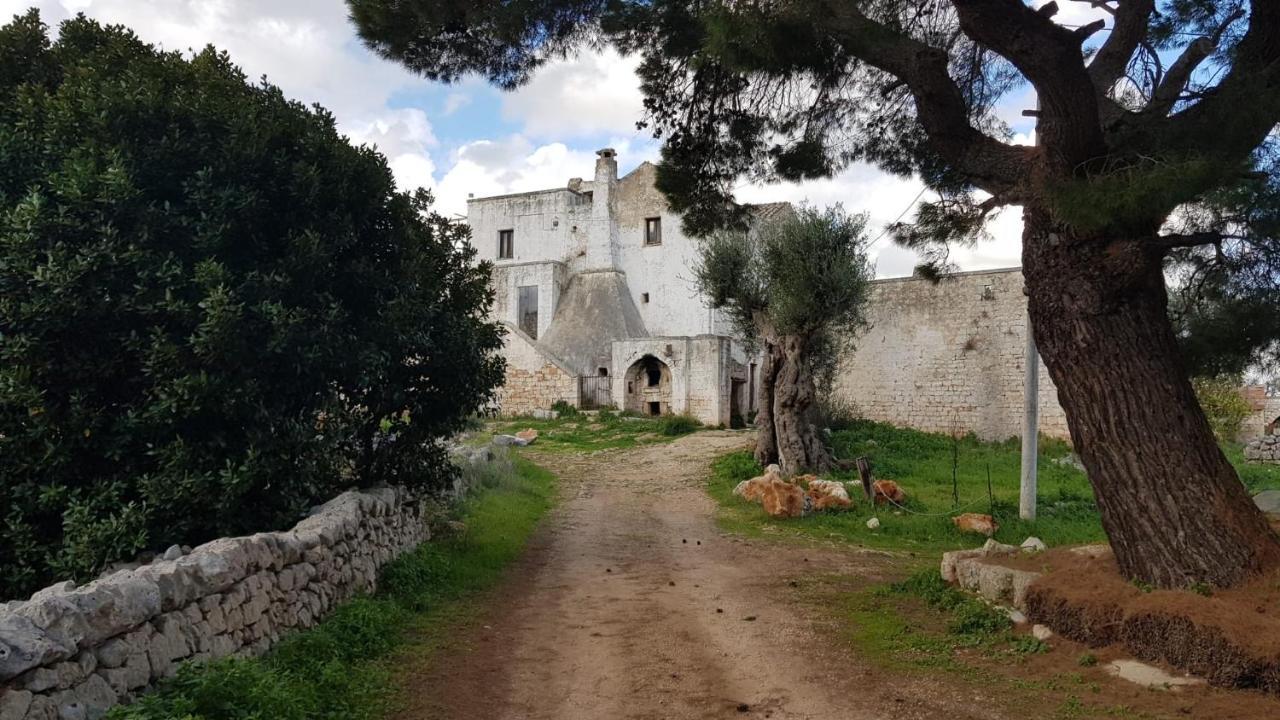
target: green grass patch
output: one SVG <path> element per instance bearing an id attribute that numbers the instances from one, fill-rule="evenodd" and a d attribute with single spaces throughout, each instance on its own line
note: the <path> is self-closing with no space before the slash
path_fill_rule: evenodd
<path id="1" fill-rule="evenodd" d="M 891 506 L 872 507 L 858 492 L 850 492 L 856 504 L 850 511 L 817 513 L 802 518 L 777 520 L 769 518 L 758 505 L 747 503 L 731 495 L 735 484 L 762 472 L 748 452 L 737 452 L 718 458 L 707 490 L 721 505 L 719 520 L 724 529 L 748 535 L 795 536 L 838 540 L 876 548 L 935 553 L 980 545 L 983 537 L 957 532 L 949 517 L 960 512 L 992 513 L 1001 525 L 995 539 L 1016 545 L 1033 534 L 1052 546 L 1105 541 L 1101 522 L 1086 475 L 1066 461 L 1071 452 L 1065 442 L 1042 438 L 1039 447 L 1038 478 L 1038 516 L 1035 522 L 1023 522 L 1018 516 L 1020 442 L 1016 439 L 991 444 L 968 436 L 959 439 L 867 421 L 856 421 L 831 435 L 838 458 L 868 457 L 876 477 L 897 481 L 909 496 L 903 511 Z M 1280 485 L 1280 469 L 1244 464 L 1239 447 L 1223 448 L 1252 490 Z M 856 471 L 833 474 L 836 479 L 857 480 Z M 880 528 L 873 531 L 865 526 L 870 517 L 879 518 Z M 988 497 L 988 469 L 992 494 Z"/>
<path id="2" fill-rule="evenodd" d="M 594 414 L 582 412 L 550 420 L 542 420 L 529 417 L 505 418 L 491 423 L 488 429 L 493 434 L 513 434 L 520 430 L 531 428 L 539 432 L 538 438 L 532 447 L 540 451 L 577 453 L 622 448 L 629 448 L 647 444 L 666 442 L 702 428 L 701 423 L 692 417 L 681 415 L 652 417 L 606 410 Z"/>
<path id="3" fill-rule="evenodd" d="M 1244 445 L 1239 443 L 1225 443 L 1223 447 L 1224 452 L 1229 460 L 1236 469 L 1242 481 L 1252 494 L 1267 490 L 1280 490 L 1280 465 L 1261 463 L 1249 463 L 1245 461 L 1243 455 Z"/>
<path id="4" fill-rule="evenodd" d="M 485 483 L 486 488 L 461 505 L 456 515 L 466 523 L 466 531 L 427 543 L 384 567 L 379 594 L 349 601 L 312 629 L 291 635 L 261 659 L 225 659 L 202 665 L 185 665 L 176 677 L 133 705 L 112 710 L 110 720 L 324 720 L 377 718 L 387 711 L 393 696 L 393 678 L 388 658 L 408 641 L 441 634 L 467 612 L 475 595 L 493 586 L 510 563 L 518 557 L 536 525 L 553 503 L 555 481 L 548 471 L 516 457 L 512 477 Z"/>

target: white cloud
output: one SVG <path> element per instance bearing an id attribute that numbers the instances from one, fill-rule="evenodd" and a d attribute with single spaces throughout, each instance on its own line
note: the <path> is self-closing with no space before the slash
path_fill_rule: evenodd
<path id="1" fill-rule="evenodd" d="M 572 59 L 554 61 L 539 69 L 529 83 L 504 97 L 502 111 L 505 118 L 523 123 L 525 134 L 541 138 L 562 139 L 601 133 L 615 133 L 632 129 L 643 116 L 642 96 L 635 70 L 639 60 L 620 56 L 615 50 L 609 49 L 602 52 L 586 52 Z"/>

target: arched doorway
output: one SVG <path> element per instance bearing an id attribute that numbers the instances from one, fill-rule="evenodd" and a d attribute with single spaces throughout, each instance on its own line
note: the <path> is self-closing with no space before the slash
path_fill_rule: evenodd
<path id="1" fill-rule="evenodd" d="M 626 386 L 625 409 L 642 414 L 654 416 L 671 413 L 671 371 L 667 365 L 652 355 L 645 355 L 635 362 L 627 371 L 624 377 Z"/>

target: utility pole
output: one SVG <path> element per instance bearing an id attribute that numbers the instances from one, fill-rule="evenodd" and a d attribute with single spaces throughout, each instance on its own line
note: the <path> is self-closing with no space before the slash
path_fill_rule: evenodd
<path id="1" fill-rule="evenodd" d="M 1021 477 L 1019 513 L 1022 520 L 1034 521 L 1036 517 L 1038 430 L 1038 382 L 1039 358 L 1032 330 L 1032 325 L 1029 312 L 1026 321 L 1026 338 L 1024 360 L 1024 413 L 1021 448 Z"/>
<path id="2" fill-rule="evenodd" d="M 1024 413 L 1021 443 L 1021 469 L 1019 515 L 1023 521 L 1034 521 L 1036 517 L 1038 435 L 1038 383 L 1039 357 L 1034 338 L 1032 323 L 1028 305 L 1025 333 L 1024 372 Z M 1037 126 L 1034 132 L 1034 141 L 1037 146 L 1039 139 L 1038 126 L 1040 104 L 1037 96 L 1036 109 L 1022 113 L 1036 118 Z"/>

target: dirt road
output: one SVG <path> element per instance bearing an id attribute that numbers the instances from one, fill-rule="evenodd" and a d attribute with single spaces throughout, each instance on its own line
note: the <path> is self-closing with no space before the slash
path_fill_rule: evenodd
<path id="1" fill-rule="evenodd" d="M 666 444 L 583 456 L 545 455 L 535 458 L 561 477 L 563 499 L 476 629 L 444 658 L 408 681 L 411 706 L 400 717 L 463 720 L 573 720 L 730 718 L 735 717 L 830 720 L 894 717 L 976 717 L 923 699 L 932 693 L 909 693 L 876 682 L 786 600 L 794 579 L 827 572 L 879 574 L 886 562 L 882 556 L 847 551 L 827 553 L 785 544 L 752 542 L 721 535 L 714 525 L 714 504 L 701 489 L 712 457 L 748 442 L 741 433 L 703 432 Z"/>

